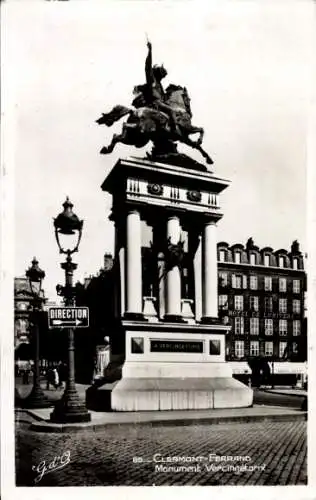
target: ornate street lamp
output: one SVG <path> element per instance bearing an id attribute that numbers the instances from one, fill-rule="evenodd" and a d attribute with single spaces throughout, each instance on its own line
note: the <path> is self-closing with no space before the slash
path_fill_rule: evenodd
<path id="1" fill-rule="evenodd" d="M 61 267 L 65 272 L 65 286 L 57 285 L 56 289 L 58 294 L 64 297 L 64 305 L 70 307 L 74 306 L 75 288 L 73 285 L 73 272 L 77 268 L 77 264 L 73 263 L 71 255 L 78 250 L 82 234 L 83 220 L 79 220 L 76 214 L 72 211 L 73 205 L 67 197 L 63 205 L 64 209 L 54 220 L 55 235 L 60 253 L 67 255 L 65 263 L 61 263 Z M 65 391 L 60 401 L 57 402 L 53 411 L 50 416 L 51 421 L 60 423 L 73 422 L 86 422 L 91 420 L 91 416 L 86 407 L 85 402 L 80 399 L 76 389 L 75 383 L 74 328 L 67 328 L 68 332 L 68 373 Z M 64 236 L 74 238 L 73 244 L 72 248 L 65 249 L 62 245 Z"/>
<path id="2" fill-rule="evenodd" d="M 35 340 L 34 369 L 33 387 L 28 397 L 24 400 L 23 405 L 29 408 L 40 408 L 52 406 L 42 391 L 40 384 L 40 369 L 39 360 L 40 356 L 39 343 L 40 345 L 39 336 L 39 321 L 43 303 L 45 300 L 42 294 L 42 282 L 45 276 L 45 272 L 39 268 L 37 259 L 34 257 L 32 262 L 32 266 L 25 272 L 28 279 L 32 296 L 32 301 L 31 305 L 32 309 L 32 322 L 33 340 Z"/>

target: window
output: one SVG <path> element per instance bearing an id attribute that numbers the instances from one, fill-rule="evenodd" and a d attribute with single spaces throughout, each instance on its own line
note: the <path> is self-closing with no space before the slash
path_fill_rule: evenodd
<path id="1" fill-rule="evenodd" d="M 244 341 L 235 341 L 235 356 L 239 358 L 245 357 L 244 356 Z"/>
<path id="2" fill-rule="evenodd" d="M 264 265 L 266 266 L 270 266 L 270 255 L 266 254 L 264 256 Z"/>
<path id="3" fill-rule="evenodd" d="M 280 256 L 279 259 L 279 266 L 280 268 L 284 268 L 285 263 L 285 259 L 284 256 Z"/>
<path id="4" fill-rule="evenodd" d="M 233 274 L 232 277 L 232 288 L 236 288 L 238 289 L 242 288 L 242 277 L 241 275 L 237 275 Z"/>
<path id="5" fill-rule="evenodd" d="M 295 342 L 293 342 L 292 347 L 292 353 L 297 354 L 298 352 L 298 344 Z"/>
<path id="6" fill-rule="evenodd" d="M 27 304 L 25 302 L 21 302 L 20 304 L 19 302 L 18 309 L 21 310 L 26 310 L 27 308 Z"/>
<path id="7" fill-rule="evenodd" d="M 258 356 L 259 354 L 259 341 L 250 341 L 250 355 L 253 356 Z"/>
<path id="8" fill-rule="evenodd" d="M 265 312 L 273 312 L 273 301 L 272 297 L 265 297 L 264 302 L 264 306 Z"/>
<path id="9" fill-rule="evenodd" d="M 265 291 L 272 291 L 272 277 L 268 276 L 267 276 L 265 277 L 264 278 L 264 287 Z"/>
<path id="10" fill-rule="evenodd" d="M 20 319 L 19 322 L 19 332 L 22 333 L 27 333 L 27 321 L 24 319 Z"/>
<path id="11" fill-rule="evenodd" d="M 219 272 L 218 276 L 219 278 L 219 285 L 223 287 L 227 287 L 228 283 L 228 276 L 226 272 Z"/>
<path id="12" fill-rule="evenodd" d="M 265 319 L 265 334 L 268 335 L 273 335 L 273 319 Z"/>
<path id="13" fill-rule="evenodd" d="M 287 335 L 287 320 L 281 320 L 283 319 L 279 320 L 279 334 L 282 335 Z"/>
<path id="14" fill-rule="evenodd" d="M 282 313 L 286 313 L 287 311 L 287 299 L 281 298 L 283 299 L 279 299 L 279 312 Z"/>
<path id="15" fill-rule="evenodd" d="M 228 296 L 226 295 L 219 295 L 219 305 L 220 309 L 228 309 Z"/>
<path id="16" fill-rule="evenodd" d="M 293 300 L 293 313 L 300 313 L 300 300 Z"/>
<path id="17" fill-rule="evenodd" d="M 220 250 L 219 253 L 219 258 L 220 262 L 225 262 L 226 260 L 226 251 L 224 250 Z"/>
<path id="18" fill-rule="evenodd" d="M 247 289 L 247 276 L 245 275 L 242 276 L 243 288 L 246 289 Z"/>
<path id="19" fill-rule="evenodd" d="M 286 292 L 286 278 L 279 278 L 279 291 L 282 292 Z"/>
<path id="20" fill-rule="evenodd" d="M 250 318 L 250 334 L 253 335 L 258 335 L 259 333 L 259 318 Z"/>
<path id="21" fill-rule="evenodd" d="M 235 263 L 240 264 L 241 262 L 241 252 L 235 252 Z"/>
<path id="22" fill-rule="evenodd" d="M 258 286 L 258 280 L 257 276 L 250 276 L 250 289 L 255 290 L 257 290 Z"/>
<path id="23" fill-rule="evenodd" d="M 293 293 L 300 293 L 300 280 L 293 280 Z"/>
<path id="24" fill-rule="evenodd" d="M 259 309 L 259 298 L 256 296 L 250 296 L 250 309 L 254 311 L 258 311 Z"/>
<path id="25" fill-rule="evenodd" d="M 265 342 L 265 356 L 272 356 L 273 354 L 273 342 Z"/>
<path id="26" fill-rule="evenodd" d="M 235 334 L 243 334 L 244 332 L 244 318 L 242 317 L 236 317 L 235 320 Z"/>
<path id="27" fill-rule="evenodd" d="M 243 310 L 243 296 L 236 295 L 234 298 L 234 306 L 235 310 L 239 310 L 239 311 Z"/>
<path id="28" fill-rule="evenodd" d="M 297 258 L 293 258 L 293 269 L 296 269 L 297 271 L 298 267 L 298 260 Z"/>
<path id="29" fill-rule="evenodd" d="M 282 357 L 286 354 L 285 353 L 287 346 L 287 342 L 279 342 L 279 357 L 283 358 Z"/>
<path id="30" fill-rule="evenodd" d="M 256 265 L 256 254 L 252 253 L 250 255 L 250 264 L 252 265 Z"/>
<path id="31" fill-rule="evenodd" d="M 301 334 L 301 324 L 300 320 L 294 320 L 293 323 L 293 336 L 297 336 Z"/>

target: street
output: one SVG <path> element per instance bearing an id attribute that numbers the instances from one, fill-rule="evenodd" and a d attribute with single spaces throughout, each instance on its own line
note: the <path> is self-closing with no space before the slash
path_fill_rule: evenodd
<path id="1" fill-rule="evenodd" d="M 126 425 L 95 430 L 88 429 L 73 433 L 50 433 L 36 432 L 29 429 L 31 417 L 21 409 L 16 411 L 16 480 L 18 486 L 85 486 L 118 485 L 269 485 L 306 484 L 306 422 L 285 422 L 269 421 L 242 423 L 226 423 L 213 425 L 163 426 Z M 286 396 L 255 390 L 255 404 L 278 405 L 297 407 L 301 404 L 301 397 Z M 60 399 L 63 390 L 43 391 L 52 400 Z M 25 398 L 32 386 L 18 383 L 17 386 L 20 394 Z M 61 457 L 68 457 L 66 462 L 53 470 L 47 468 L 55 458 L 55 466 Z M 83 398 L 85 387 L 78 385 L 78 391 Z M 214 455 L 225 456 L 219 461 Z M 226 457 L 232 457 L 228 463 Z"/>
<path id="2" fill-rule="evenodd" d="M 18 486 L 54 486 L 159 485 L 273 485 L 306 484 L 306 422 L 261 422 L 232 424 L 179 426 L 175 427 L 127 426 L 106 428 L 101 428 L 97 431 L 83 430 L 76 433 L 52 433 L 48 434 L 29 431 L 30 418 L 24 413 L 18 413 L 16 425 L 16 480 Z M 70 457 L 65 466 L 55 470 L 48 469 L 49 464 L 63 455 Z M 214 455 L 225 456 L 220 462 Z M 241 470 L 238 474 L 238 468 L 246 466 L 248 470 Z M 173 457 L 174 462 L 170 463 L 167 457 Z M 46 474 L 40 476 L 47 467 Z M 198 466 L 196 470 L 189 467 Z"/>
<path id="3" fill-rule="evenodd" d="M 302 396 L 294 396 L 283 394 L 269 392 L 269 388 L 268 391 L 255 389 L 254 392 L 254 404 L 259 405 L 264 405 L 281 406 L 294 408 L 299 409 L 302 405 L 305 397 L 302 393 Z"/>

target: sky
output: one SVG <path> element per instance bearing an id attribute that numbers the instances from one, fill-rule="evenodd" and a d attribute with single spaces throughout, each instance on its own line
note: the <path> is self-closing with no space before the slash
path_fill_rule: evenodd
<path id="1" fill-rule="evenodd" d="M 98 126 L 94 121 L 115 104 L 131 105 L 133 86 L 145 82 L 146 35 L 152 42 L 154 63 L 163 63 L 169 72 L 164 84 L 174 83 L 186 86 L 190 95 L 194 124 L 205 128 L 204 146 L 214 161 L 213 169 L 216 176 L 231 180 L 231 184 L 221 196 L 221 205 L 224 216 L 218 225 L 218 241 L 245 242 L 251 236 L 259 247 L 289 248 L 294 239 L 300 240 L 302 251 L 306 251 L 306 148 L 309 106 L 310 72 L 312 57 L 310 1 L 266 1 L 252 0 L 195 2 L 189 1 L 145 1 L 128 1 L 89 2 L 72 0 L 68 2 L 8 2 L 5 13 L 5 51 L 12 117 L 10 141 L 14 187 L 14 275 L 22 276 L 35 254 L 46 273 L 44 285 L 48 296 L 54 300 L 56 284 L 65 282 L 57 246 L 54 238 L 53 219 L 62 209 L 62 204 L 68 194 L 78 216 L 84 219 L 84 230 L 79 253 L 74 256 L 78 266 L 75 281 L 98 271 L 102 266 L 104 252 L 113 252 L 114 229 L 108 220 L 112 198 L 99 188 L 118 158 L 133 155 L 142 156 L 150 147 L 141 150 L 121 145 L 109 156 L 100 155 L 99 151 L 121 127 L 121 122 L 110 128 Z M 198 153 L 184 147 L 185 153 L 202 160 Z"/>

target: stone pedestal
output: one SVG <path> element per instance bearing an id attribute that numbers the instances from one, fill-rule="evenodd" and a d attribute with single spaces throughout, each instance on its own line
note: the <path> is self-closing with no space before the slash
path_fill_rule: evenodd
<path id="1" fill-rule="evenodd" d="M 121 379 L 111 386 L 111 409 L 117 411 L 166 410 L 246 407 L 252 404 L 253 390 L 233 378 L 230 366 L 225 361 L 225 336 L 230 327 L 220 323 L 218 318 L 217 255 L 216 225 L 222 216 L 219 205 L 219 194 L 230 184 L 226 180 L 216 177 L 202 165 L 196 168 L 196 163 L 187 159 L 185 165 L 173 165 L 134 158 L 119 161 L 102 185 L 102 189 L 113 195 L 113 210 L 111 218 L 116 224 L 116 238 L 119 243 L 116 249 L 116 258 L 119 280 L 117 284 L 117 315 L 125 338 Z M 149 220 L 155 239 L 154 249 L 142 247 L 142 233 L 141 224 Z M 179 261 L 169 262 L 168 248 L 178 251 L 175 246 L 184 241 L 184 228 L 189 246 Z M 187 264 L 185 276 L 189 276 L 194 286 L 182 283 L 184 276 L 181 266 Z M 154 296 L 143 296 L 143 289 L 148 289 L 148 277 L 155 281 L 149 285 Z M 141 285 L 145 272 L 151 274 L 146 276 L 146 286 Z M 144 262 L 145 255 L 152 255 L 153 260 Z"/>
<path id="2" fill-rule="evenodd" d="M 213 326 L 165 324 L 163 328 L 158 325 L 144 327 L 144 323 L 126 323 L 126 357 L 122 372 L 122 377 L 113 390 L 111 396 L 111 405 L 113 410 L 120 411 L 199 409 L 216 408 L 232 408 L 246 406 L 250 406 L 252 402 L 253 391 L 232 377 L 232 370 L 229 364 L 225 362 L 225 328 L 218 326 Z"/>

